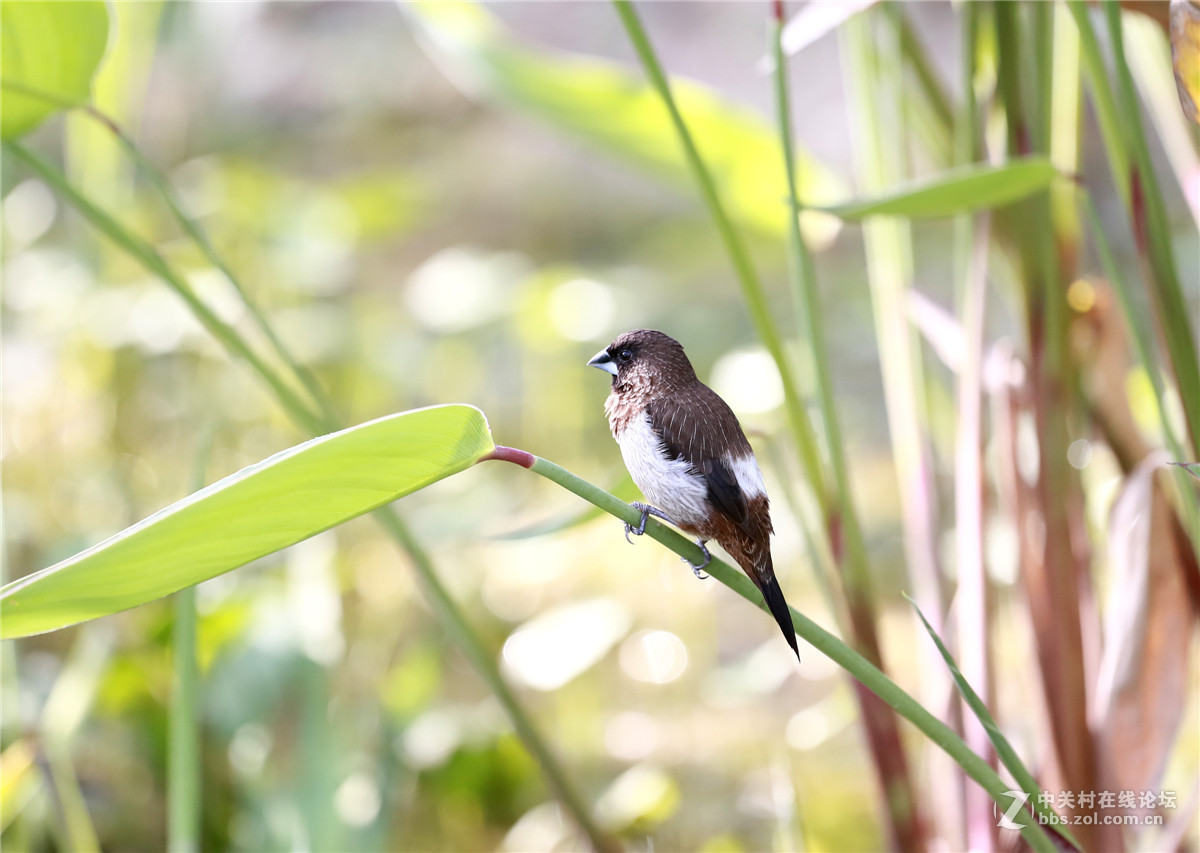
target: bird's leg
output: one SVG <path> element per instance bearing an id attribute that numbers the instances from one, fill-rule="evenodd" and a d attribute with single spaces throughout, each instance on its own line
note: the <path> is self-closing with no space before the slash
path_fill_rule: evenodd
<path id="1" fill-rule="evenodd" d="M 649 515 L 653 515 L 675 526 L 679 526 L 676 522 L 660 510 L 652 506 L 638 502 L 634 502 L 630 505 L 641 512 L 640 522 L 636 527 L 629 523 L 625 523 L 625 537 L 631 545 L 633 541 L 629 539 L 629 534 L 632 533 L 639 536 L 644 534 L 645 529 Z"/>
<path id="2" fill-rule="evenodd" d="M 705 544 L 705 540 L 698 538 L 694 541 L 702 551 L 704 555 L 703 563 L 694 564 L 686 558 L 681 557 L 681 560 L 689 565 L 698 579 L 706 579 L 710 576 L 702 571 L 711 561 L 712 557 Z"/>
<path id="3" fill-rule="evenodd" d="M 651 514 L 677 527 L 681 526 L 677 522 L 660 510 L 650 505 L 639 502 L 634 502 L 630 505 L 641 512 L 640 522 L 636 527 L 629 523 L 625 523 L 625 538 L 632 544 L 629 538 L 630 533 L 640 536 L 644 534 L 648 518 Z M 704 558 L 701 563 L 695 564 L 685 558 L 680 559 L 690 566 L 698 579 L 708 579 L 708 575 L 702 571 L 711 561 L 712 557 L 706 546 L 704 539 L 697 538 L 695 542 L 704 554 Z"/>

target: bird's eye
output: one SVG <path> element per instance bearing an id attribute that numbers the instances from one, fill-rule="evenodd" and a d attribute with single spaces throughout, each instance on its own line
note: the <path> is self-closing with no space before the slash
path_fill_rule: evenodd
<path id="1" fill-rule="evenodd" d="M 623 363 L 627 363 L 632 360 L 633 355 L 632 351 L 629 349 L 621 349 L 617 356 L 619 361 Z"/>

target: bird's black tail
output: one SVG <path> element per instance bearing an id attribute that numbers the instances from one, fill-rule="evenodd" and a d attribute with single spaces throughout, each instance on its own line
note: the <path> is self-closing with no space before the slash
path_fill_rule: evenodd
<path id="1" fill-rule="evenodd" d="M 773 572 L 764 572 L 759 585 L 765 601 L 770 611 L 797 657 L 798 662 L 800 658 L 797 641 L 789 607 Z"/>

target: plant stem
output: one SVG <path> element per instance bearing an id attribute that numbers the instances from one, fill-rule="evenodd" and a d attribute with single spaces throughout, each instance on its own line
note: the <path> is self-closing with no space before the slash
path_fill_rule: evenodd
<path id="1" fill-rule="evenodd" d="M 1006 792 L 1011 789 L 984 760 L 970 750 L 958 736 L 868 660 L 845 643 L 793 608 L 790 613 L 798 636 L 839 665 L 868 690 L 910 722 L 946 753 L 1004 809 L 1012 804 Z M 554 463 L 533 455 L 530 470 L 561 486 L 624 522 L 638 524 L 641 513 L 630 505 Z M 747 576 L 715 555 L 705 570 L 712 577 L 761 609 L 766 610 L 760 591 Z M 689 539 L 652 518 L 647 523 L 645 533 L 686 560 L 695 561 L 701 556 L 700 549 Z M 1040 853 L 1052 853 L 1055 847 L 1045 829 L 1035 821 L 1027 823 L 1021 830 L 1022 835 L 1032 848 Z"/>
<path id="2" fill-rule="evenodd" d="M 876 630 L 876 609 L 863 534 L 854 503 L 846 458 L 844 435 L 840 427 L 818 299 L 813 259 L 799 227 L 798 216 L 802 203 L 797 191 L 786 61 L 782 45 L 782 15 L 777 13 L 771 41 L 774 55 L 776 111 L 791 210 L 788 219 L 790 279 L 802 322 L 801 336 L 810 341 L 822 415 L 825 421 L 840 514 L 844 524 L 846 551 L 841 562 L 844 590 L 854 645 L 877 666 L 883 666 Z M 924 848 L 925 835 L 917 798 L 895 717 L 879 705 L 876 696 L 859 692 L 863 721 L 887 807 L 893 846 L 908 850 Z M 901 330 L 898 336 L 888 334 L 896 327 L 877 323 L 881 354 L 906 342 L 907 325 L 903 306 L 896 306 L 903 284 L 896 276 L 889 281 L 896 286 L 887 292 Z M 886 383 L 889 377 L 905 386 L 910 414 L 915 396 L 912 377 L 905 370 L 902 379 L 885 369 L 885 385 L 898 391 L 897 382 Z M 865 26 L 861 15 L 844 24 L 842 29 Z M 907 542 L 918 548 L 923 539 L 910 530 Z M 900 405 L 890 396 L 892 427 Z M 897 260 L 901 250 L 896 239 L 887 246 L 897 251 L 888 260 Z M 882 308 L 879 291 L 874 292 L 877 320 Z M 910 368 L 907 353 L 891 353 Z M 918 485 L 913 503 L 929 491 Z M 874 284 L 878 284 L 879 267 L 873 264 Z M 919 477 L 920 462 L 914 471 L 904 472 Z M 919 445 L 916 430 L 908 435 Z M 906 427 L 916 421 L 905 417 Z M 909 479 L 904 488 L 914 488 Z"/>
<path id="3" fill-rule="evenodd" d="M 311 411 L 284 382 L 281 377 L 254 352 L 236 330 L 224 323 L 194 293 L 180 274 L 152 248 L 75 189 L 63 176 L 43 161 L 17 144 L 5 141 L 2 147 L 62 194 L 67 201 L 99 230 L 177 292 L 208 330 L 234 357 L 244 359 L 271 389 L 297 426 L 306 432 L 317 435 L 339 429 L 334 417 Z M 517 734 L 539 763 L 552 789 L 597 850 L 613 850 L 613 842 L 598 830 L 582 798 L 575 793 L 567 776 L 524 709 L 504 681 L 497 665 L 439 580 L 431 560 L 396 512 L 389 509 L 376 514 L 387 531 L 412 557 L 427 594 L 434 600 L 436 612 L 483 679 L 496 694 L 507 712 Z"/>
<path id="4" fill-rule="evenodd" d="M 612 851 L 620 848 L 596 825 L 586 804 L 576 790 L 554 754 L 542 738 L 497 667 L 494 654 L 490 652 L 473 630 L 438 577 L 436 570 L 428 553 L 391 506 L 375 511 L 375 517 L 404 547 L 412 559 L 427 596 L 438 615 L 440 622 L 451 634 L 456 644 L 475 668 L 507 713 L 518 735 L 538 762 L 559 799 L 575 819 L 596 851 Z M 640 514 L 615 497 L 609 496 L 635 516 Z"/>
<path id="5" fill-rule="evenodd" d="M 113 118 L 90 104 L 80 104 L 24 84 L 0 78 L 0 89 L 6 89 L 43 100 L 64 109 L 78 109 L 99 123 L 112 134 L 143 176 L 153 186 L 176 221 L 184 230 L 214 267 L 225 276 L 238 294 L 261 332 L 290 370 L 302 383 L 326 416 L 332 416 L 332 409 L 328 398 L 312 373 L 296 359 L 277 334 L 255 301 L 251 299 L 238 278 L 215 250 L 200 224 L 184 213 L 171 187 L 122 130 Z"/>
<path id="6" fill-rule="evenodd" d="M 100 231 L 165 282 L 181 297 L 204 326 L 233 356 L 245 360 L 271 388 L 279 401 L 294 419 L 308 431 L 319 433 L 324 425 L 322 418 L 312 412 L 272 368 L 248 346 L 244 340 L 201 301 L 184 278 L 149 244 L 137 237 L 78 191 L 59 173 L 38 157 L 16 143 L 4 141 L 3 148 L 65 197 L 68 202 Z"/>
<path id="7" fill-rule="evenodd" d="M 827 516 L 831 502 L 825 486 L 825 479 L 815 434 L 798 390 L 791 364 L 774 323 L 764 289 L 744 243 L 725 210 L 711 175 L 702 159 L 672 94 L 669 82 L 635 10 L 629 0 L 612 0 L 651 85 L 660 96 L 669 114 L 704 203 L 710 214 L 730 258 L 757 333 L 776 364 L 784 391 L 785 402 L 799 455 L 809 482 Z"/>
<path id="8" fill-rule="evenodd" d="M 168 849 L 173 853 L 194 853 L 200 849 L 200 826 L 202 787 L 198 717 L 200 705 L 200 675 L 196 647 L 196 624 L 195 587 L 188 587 L 174 595 L 172 694 L 169 711 L 168 783 Z M 213 432 L 210 427 L 202 433 L 192 477 L 192 492 L 203 488 L 213 440 Z"/>
<path id="9" fill-rule="evenodd" d="M 1131 228 L 1143 269 L 1158 334 L 1163 342 L 1184 410 L 1187 429 L 1181 441 L 1187 454 L 1195 454 L 1200 446 L 1200 363 L 1171 247 L 1170 226 L 1161 193 L 1156 181 L 1131 73 L 1125 61 L 1120 8 L 1116 3 L 1105 3 L 1105 12 L 1117 81 L 1116 92 L 1107 74 L 1087 6 L 1082 0 L 1068 0 L 1068 6 L 1079 32 L 1081 54 L 1089 83 L 1089 92 L 1098 117 L 1113 178 L 1129 214 Z"/>
<path id="10" fill-rule="evenodd" d="M 1154 395 L 1161 430 L 1170 453 L 1177 461 L 1184 459 L 1184 447 L 1171 418 L 1167 416 L 1166 389 L 1158 360 L 1148 331 L 1140 321 L 1141 313 L 1135 304 L 1131 287 L 1117 265 L 1103 230 L 1097 211 L 1089 193 L 1083 191 L 1079 194 L 1092 232 L 1093 242 L 1106 277 L 1116 292 L 1131 337 L 1136 358 L 1149 379 Z M 1176 466 L 1171 477 L 1176 484 L 1184 530 L 1200 531 L 1200 505 L 1185 468 Z M 1200 537 L 1189 537 L 1195 554 L 1200 560 Z"/>

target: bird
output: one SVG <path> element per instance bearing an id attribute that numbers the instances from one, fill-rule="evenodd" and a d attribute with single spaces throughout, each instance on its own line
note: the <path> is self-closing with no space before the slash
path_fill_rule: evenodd
<path id="1" fill-rule="evenodd" d="M 767 494 L 758 462 L 734 412 L 720 396 L 700 381 L 680 342 L 659 330 L 641 329 L 624 332 L 586 363 L 611 374 L 611 389 L 604 406 L 610 428 L 630 475 L 649 503 L 632 503 L 641 513 L 640 525 L 626 524 L 626 536 L 643 534 L 649 515 L 655 515 L 694 537 L 705 555 L 702 563 L 690 564 L 699 578 L 711 559 L 705 542 L 715 539 L 756 585 L 798 660 L 799 651 L 789 608 L 774 572 L 769 540 L 773 531 Z"/>

